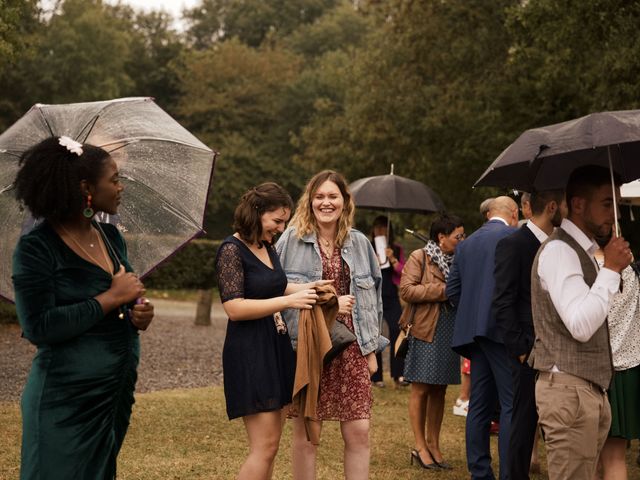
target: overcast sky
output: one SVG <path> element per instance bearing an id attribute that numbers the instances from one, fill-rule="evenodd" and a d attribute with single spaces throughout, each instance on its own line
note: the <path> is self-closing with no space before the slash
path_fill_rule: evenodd
<path id="1" fill-rule="evenodd" d="M 154 9 L 162 9 L 167 11 L 177 18 L 179 17 L 184 7 L 192 7 L 197 4 L 200 0 L 122 0 L 122 2 L 130 5 L 137 9 L 149 10 Z M 110 3 L 117 3 L 117 0 L 106 0 Z"/>

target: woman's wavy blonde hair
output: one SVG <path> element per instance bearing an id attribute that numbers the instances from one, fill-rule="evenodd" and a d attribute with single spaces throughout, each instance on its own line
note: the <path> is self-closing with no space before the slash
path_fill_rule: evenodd
<path id="1" fill-rule="evenodd" d="M 318 225 L 315 217 L 313 213 L 312 205 L 313 197 L 320 186 L 326 181 L 330 181 L 337 185 L 343 197 L 344 205 L 342 213 L 338 221 L 336 244 L 341 248 L 353 225 L 355 210 L 355 205 L 343 174 L 330 170 L 325 170 L 318 173 L 311 178 L 307 184 L 304 191 L 297 204 L 295 213 L 289 224 L 296 228 L 296 234 L 298 238 L 311 233 L 318 235 Z"/>

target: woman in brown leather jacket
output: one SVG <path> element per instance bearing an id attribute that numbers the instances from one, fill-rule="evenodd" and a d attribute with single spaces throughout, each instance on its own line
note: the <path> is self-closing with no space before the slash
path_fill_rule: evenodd
<path id="1" fill-rule="evenodd" d="M 411 452 L 411 461 L 426 469 L 451 469 L 450 465 L 444 461 L 439 444 L 440 430 L 443 418 L 445 396 L 447 385 L 460 383 L 459 356 L 452 351 L 451 346 L 454 324 L 455 312 L 445 296 L 445 286 L 456 245 L 465 237 L 462 221 L 456 216 L 444 214 L 434 219 L 430 231 L 430 239 L 425 248 L 413 251 L 404 267 L 400 284 L 400 297 L 408 303 L 399 322 L 403 329 L 411 323 L 408 352 L 405 360 L 404 379 L 411 383 L 409 405 L 410 424 L 415 438 L 415 448 Z"/>

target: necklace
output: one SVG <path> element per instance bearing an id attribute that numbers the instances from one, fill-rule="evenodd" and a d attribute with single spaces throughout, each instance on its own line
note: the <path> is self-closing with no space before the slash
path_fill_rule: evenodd
<path id="1" fill-rule="evenodd" d="M 326 258 L 331 258 L 333 254 L 333 248 L 334 240 L 328 240 L 324 238 L 318 234 L 317 237 L 319 241 L 320 249 Z"/>
<path id="2" fill-rule="evenodd" d="M 105 262 L 104 264 L 96 259 L 92 254 L 88 252 L 76 238 L 63 226 L 59 225 L 61 229 L 81 251 L 95 264 L 108 273 L 113 277 L 113 273 L 109 269 L 110 262 L 103 243 L 98 241 Z M 94 243 L 89 243 L 89 247 L 94 247 Z M 92 232 L 96 233 L 92 227 Z"/>
<path id="3" fill-rule="evenodd" d="M 324 246 L 328 248 L 329 247 L 334 243 L 334 239 L 329 240 L 323 237 L 319 234 L 317 236 L 318 238 Z"/>

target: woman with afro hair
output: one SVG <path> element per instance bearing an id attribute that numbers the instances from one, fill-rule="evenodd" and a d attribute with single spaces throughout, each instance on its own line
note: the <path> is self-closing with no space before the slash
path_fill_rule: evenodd
<path id="1" fill-rule="evenodd" d="M 42 141 L 23 154 L 15 183 L 16 197 L 39 222 L 35 228 L 20 238 L 13 256 L 13 279 L 17 312 L 23 335 L 38 348 L 23 393 L 21 405 L 23 426 L 20 480 L 113 480 L 116 474 L 116 459 L 127 430 L 133 403 L 139 353 L 138 330 L 147 328 L 153 317 L 153 306 L 143 298 L 144 286 L 131 270 L 124 239 L 113 225 L 97 223 L 93 218 L 95 211 L 116 214 L 123 190 L 115 161 L 105 150 L 64 137 L 52 137 Z"/>

